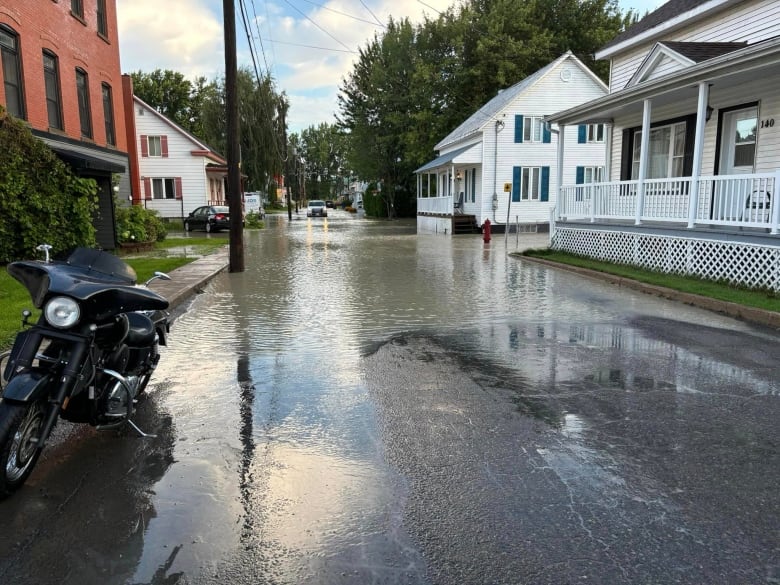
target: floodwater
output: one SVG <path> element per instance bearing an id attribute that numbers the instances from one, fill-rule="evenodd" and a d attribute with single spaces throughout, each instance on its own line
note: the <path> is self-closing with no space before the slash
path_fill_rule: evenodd
<path id="1" fill-rule="evenodd" d="M 74 450 L 44 465 L 12 502 L 6 528 L 67 524 L 0 541 L 8 553 L 0 564 L 0 581 L 23 583 L 355 583 L 475 584 L 490 583 L 780 583 L 780 432 L 780 339 L 776 333 L 703 311 L 509 257 L 506 251 L 547 245 L 546 235 L 497 236 L 486 246 L 479 236 L 417 236 L 412 222 L 367 221 L 337 210 L 328 219 L 269 217 L 266 230 L 246 232 L 246 272 L 219 275 L 176 322 L 139 422 L 158 438 L 87 436 Z M 70 549 L 45 569 L 35 562 L 58 547 Z M 82 470 L 87 452 L 100 468 Z M 98 473 L 107 467 L 118 476 L 106 482 Z"/>

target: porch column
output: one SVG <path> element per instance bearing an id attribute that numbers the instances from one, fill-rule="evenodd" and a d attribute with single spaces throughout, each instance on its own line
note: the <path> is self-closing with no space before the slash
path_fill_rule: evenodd
<path id="1" fill-rule="evenodd" d="M 643 211 L 644 201 L 645 180 L 647 175 L 649 140 L 652 111 L 652 104 L 650 99 L 645 99 L 643 105 L 642 136 L 640 150 L 640 161 L 638 182 L 637 201 L 635 219 L 635 224 L 640 225 Z"/>
<path id="2" fill-rule="evenodd" d="M 689 199 L 688 224 L 689 229 L 694 227 L 695 223 L 698 204 L 699 188 L 699 180 L 701 173 L 703 151 L 704 133 L 706 121 L 706 111 L 709 95 L 709 82 L 700 82 L 698 96 L 697 115 L 694 142 L 694 146 Z"/>
<path id="3" fill-rule="evenodd" d="M 612 182 L 612 163 L 611 156 L 613 140 L 613 136 L 612 134 L 614 125 L 605 123 L 605 165 L 603 182 Z"/>
<path id="4" fill-rule="evenodd" d="M 565 203 L 563 187 L 564 161 L 565 131 L 565 126 L 559 123 L 558 132 L 557 155 L 557 182 L 558 186 L 557 197 L 557 204 L 555 208 L 555 213 L 556 219 L 560 220 L 562 213 L 562 207 Z"/>
<path id="5" fill-rule="evenodd" d="M 453 162 L 450 171 L 450 191 L 449 193 L 452 198 L 452 202 L 454 205 L 455 197 L 455 167 Z M 454 214 L 454 207 L 450 206 L 449 212 Z"/>
<path id="6" fill-rule="evenodd" d="M 774 176 L 774 186 L 772 194 L 770 209 L 771 209 L 771 224 L 770 233 L 777 236 L 780 222 L 780 169 L 776 169 Z"/>

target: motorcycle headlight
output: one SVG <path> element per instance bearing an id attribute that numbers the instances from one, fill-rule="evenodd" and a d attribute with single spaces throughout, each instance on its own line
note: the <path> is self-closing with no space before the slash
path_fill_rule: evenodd
<path id="1" fill-rule="evenodd" d="M 47 302 L 44 310 L 44 314 L 47 322 L 52 326 L 63 329 L 72 327 L 78 322 L 80 315 L 80 310 L 78 305 L 73 299 L 66 297 L 54 297 Z"/>

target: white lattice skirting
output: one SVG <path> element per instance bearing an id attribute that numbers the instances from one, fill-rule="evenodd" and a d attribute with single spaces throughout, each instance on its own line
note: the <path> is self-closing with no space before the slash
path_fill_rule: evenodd
<path id="1" fill-rule="evenodd" d="M 606 261 L 637 266 L 662 272 L 696 276 L 713 280 L 722 280 L 752 288 L 762 288 L 780 291 L 780 247 L 757 245 L 723 241 L 666 236 L 657 236 L 640 233 L 578 229 L 557 227 L 551 248 Z"/>

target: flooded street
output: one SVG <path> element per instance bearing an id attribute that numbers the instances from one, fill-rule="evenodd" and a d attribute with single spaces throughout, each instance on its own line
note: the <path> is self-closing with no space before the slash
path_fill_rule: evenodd
<path id="1" fill-rule="evenodd" d="M 177 320 L 137 422 L 157 439 L 85 432 L 43 462 L 20 492 L 0 505 L 0 583 L 149 584 L 243 583 L 248 584 L 736 584 L 780 583 L 780 335 L 718 315 L 509 257 L 502 234 L 486 247 L 479 236 L 416 236 L 413 222 L 370 221 L 336 210 L 326 219 L 269 217 L 266 230 L 246 232 L 246 273 L 219 275 Z M 547 235 L 521 235 L 520 247 L 546 247 Z"/>

